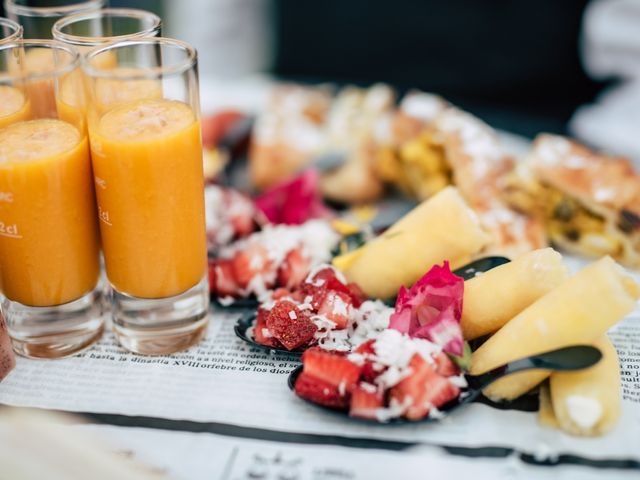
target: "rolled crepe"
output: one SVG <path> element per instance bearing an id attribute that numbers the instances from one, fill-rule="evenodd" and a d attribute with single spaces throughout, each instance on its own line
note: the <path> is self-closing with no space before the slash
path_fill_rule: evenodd
<path id="1" fill-rule="evenodd" d="M 617 351 L 607 336 L 603 335 L 594 344 L 603 354 L 602 361 L 590 368 L 574 372 L 559 372 L 551 374 L 549 381 L 550 398 L 553 411 L 559 427 L 566 432 L 575 435 L 602 435 L 614 427 L 620 415 L 621 402 L 620 372 Z"/>
<path id="2" fill-rule="evenodd" d="M 465 340 L 469 340 L 492 333 L 498 330 L 511 319 L 535 301 L 558 286 L 569 277 L 560 254 L 551 248 L 546 248 L 530 252 L 519 257 L 513 261 L 495 268 L 466 282 L 464 288 L 464 299 L 461 323 Z"/>
<path id="3" fill-rule="evenodd" d="M 353 254 L 344 272 L 350 282 L 356 282 L 367 295 L 376 298 L 390 298 L 395 296 L 401 286 L 410 286 L 434 265 L 449 260 L 453 269 L 468 261 L 471 255 L 477 254 L 489 239 L 482 230 L 476 215 L 466 204 L 456 189 L 449 186 L 431 198 L 423 202 L 402 218 L 382 235 L 368 243 Z"/>
<path id="4" fill-rule="evenodd" d="M 13 351 L 10 337 L 6 327 L 5 319 L 0 316 L 0 381 L 8 375 L 15 366 L 15 356 Z"/>
<path id="5" fill-rule="evenodd" d="M 604 257 L 588 266 L 558 287 L 535 302 L 507 323 L 476 351 L 472 355 L 471 373 L 475 375 L 487 372 L 513 360 L 574 344 L 590 343 L 606 332 L 608 328 L 634 309 L 640 293 L 640 286 L 609 257 Z M 486 389 L 484 393 L 493 400 L 512 399 L 525 393 L 549 376 L 550 372 L 545 369 L 513 374 L 498 381 Z"/>

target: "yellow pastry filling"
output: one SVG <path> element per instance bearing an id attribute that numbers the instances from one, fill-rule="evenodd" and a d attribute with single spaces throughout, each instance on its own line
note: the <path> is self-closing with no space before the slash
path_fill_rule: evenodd
<path id="1" fill-rule="evenodd" d="M 385 180 L 394 184 L 406 193 L 422 200 L 428 198 L 452 183 L 452 171 L 446 160 L 442 146 L 434 142 L 432 134 L 425 132 L 414 139 L 404 144 L 398 149 L 390 148 L 382 149 L 379 155 L 377 169 L 380 176 Z"/>

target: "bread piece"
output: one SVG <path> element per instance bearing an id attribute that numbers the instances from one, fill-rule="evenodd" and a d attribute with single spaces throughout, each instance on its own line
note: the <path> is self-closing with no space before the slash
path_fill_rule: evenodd
<path id="1" fill-rule="evenodd" d="M 577 143 L 556 135 L 541 134 L 536 139 L 527 160 L 527 167 L 520 170 L 506 185 L 505 196 L 512 205 L 521 210 L 538 216 L 544 223 L 551 241 L 567 251 L 590 256 L 610 255 L 625 264 L 634 267 L 640 266 L 640 176 L 626 159 L 598 154 Z"/>
<path id="2" fill-rule="evenodd" d="M 586 267 L 561 285 L 539 299 L 509 321 L 473 353 L 471 373 L 475 375 L 487 372 L 513 360 L 574 344 L 590 343 L 606 332 L 609 328 L 635 308 L 637 300 L 640 296 L 640 286 L 609 257 L 605 257 Z M 548 377 L 550 372 L 543 370 L 515 373 L 498 381 L 485 390 L 485 394 L 494 400 L 513 399 L 525 393 Z"/>
<path id="3" fill-rule="evenodd" d="M 522 255 L 513 261 L 493 269 L 465 282 L 463 310 L 461 324 L 465 340 L 470 340 L 496 332 L 511 319 L 541 297 L 556 288 L 568 278 L 568 272 L 559 253 L 550 248 L 545 248 Z"/>
<path id="4" fill-rule="evenodd" d="M 468 207 L 455 188 L 449 187 L 417 206 L 379 237 L 369 242 L 353 254 L 345 273 L 349 281 L 357 283 L 368 296 L 384 299 L 394 297 L 402 285 L 409 287 L 435 264 L 440 264 L 446 260 L 450 261 L 453 268 L 463 265 L 484 246 L 487 239 L 486 234 L 481 230 L 476 216 Z"/>

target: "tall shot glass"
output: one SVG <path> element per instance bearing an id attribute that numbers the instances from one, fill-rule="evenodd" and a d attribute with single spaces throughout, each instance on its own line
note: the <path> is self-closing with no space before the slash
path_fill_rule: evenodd
<path id="1" fill-rule="evenodd" d="M 0 45 L 0 88 L 15 107 L 13 112 L 0 117 L 0 290 L 2 294 L 1 309 L 6 320 L 14 349 L 20 354 L 31 357 L 54 358 L 72 354 L 88 346 L 100 337 L 103 329 L 104 316 L 101 292 L 97 287 L 99 276 L 99 235 L 88 140 L 82 125 L 74 124 L 79 115 L 69 115 L 83 100 L 82 92 L 83 84 L 79 68 L 79 55 L 75 50 L 50 40 L 33 40 Z M 29 73 L 24 67 L 25 58 L 34 50 L 45 50 L 55 62 L 47 73 Z M 74 91 L 78 98 L 69 97 Z M 47 108 L 40 108 L 43 101 Z"/>
<path id="2" fill-rule="evenodd" d="M 145 37 L 156 37 L 161 35 L 161 19 L 156 14 L 143 10 L 127 8 L 108 8 L 104 9 L 85 12 L 62 18 L 55 23 L 52 28 L 53 38 L 66 44 L 75 46 L 82 54 L 93 48 L 106 45 L 107 43 Z M 115 60 L 107 54 L 103 58 L 101 67 L 115 66 Z"/>
<path id="3" fill-rule="evenodd" d="M 0 17 L 0 44 L 10 43 L 22 39 L 23 31 L 22 26 L 13 21 L 6 18 Z"/>
<path id="4" fill-rule="evenodd" d="M 25 39 L 52 39 L 52 27 L 55 22 L 61 18 L 75 14 L 99 9 L 105 6 L 107 0 L 4 0 L 4 6 L 7 17 L 23 26 Z"/>
<path id="5" fill-rule="evenodd" d="M 203 193 L 204 187 L 198 89 L 197 58 L 195 50 L 187 43 L 165 38 L 147 38 L 118 42 L 91 51 L 83 59 L 83 67 L 88 87 L 88 122 L 100 224 L 107 277 L 112 287 L 112 311 L 113 327 L 119 341 L 126 349 L 143 354 L 164 354 L 184 349 L 199 341 L 207 328 L 209 303 L 206 261 L 206 242 Z M 104 68 L 104 56 L 114 57 L 117 65 Z"/>

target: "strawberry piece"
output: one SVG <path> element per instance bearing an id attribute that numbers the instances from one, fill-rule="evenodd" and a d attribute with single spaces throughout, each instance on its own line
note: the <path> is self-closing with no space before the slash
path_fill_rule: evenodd
<path id="1" fill-rule="evenodd" d="M 361 367 L 351 362 L 344 355 L 326 351 L 318 347 L 312 347 L 303 354 L 302 360 L 304 367 L 304 372 L 332 385 L 337 388 L 342 392 L 351 392 L 355 387 L 360 375 Z"/>
<path id="2" fill-rule="evenodd" d="M 317 330 L 316 326 L 310 319 L 310 314 L 305 310 L 300 310 L 293 302 L 286 300 L 281 300 L 276 303 L 267 316 L 266 321 L 267 327 L 272 335 L 288 350 L 293 350 L 306 344 L 312 340 Z"/>
<path id="3" fill-rule="evenodd" d="M 279 300 L 285 297 L 290 296 L 291 296 L 291 292 L 285 288 L 279 288 L 275 290 L 274 290 L 271 296 L 272 300 Z"/>
<path id="4" fill-rule="evenodd" d="M 231 110 L 223 110 L 215 114 L 204 118 L 203 118 L 201 123 L 202 133 L 202 143 L 208 148 L 214 148 L 223 137 L 231 128 L 236 122 L 243 118 L 243 114 L 237 111 Z"/>
<path id="5" fill-rule="evenodd" d="M 295 386 L 295 392 L 298 396 L 327 407 L 338 409 L 344 409 L 348 408 L 348 398 L 344 395 L 340 394 L 338 387 L 310 375 L 304 372 L 302 372 L 297 379 Z"/>
<path id="6" fill-rule="evenodd" d="M 426 391 L 428 383 L 430 379 L 438 376 L 432 366 L 419 354 L 414 354 L 409 365 L 413 372 L 392 388 L 390 393 L 391 399 L 395 399 L 400 404 L 409 404 L 405 412 L 405 417 L 411 420 L 417 420 L 425 417 L 429 412 L 431 406 L 423 401 Z"/>
<path id="7" fill-rule="evenodd" d="M 210 291 L 214 293 L 219 297 L 226 297 L 230 296 L 235 297 L 239 294 L 240 287 L 235 278 L 233 266 L 231 261 L 226 259 L 219 259 L 212 263 L 209 267 Z"/>
<path id="8" fill-rule="evenodd" d="M 374 343 L 375 345 L 375 340 L 371 339 L 366 341 L 361 344 L 355 349 L 355 353 L 364 354 L 362 355 L 371 354 L 371 355 L 375 354 Z"/>
<path id="9" fill-rule="evenodd" d="M 436 365 L 436 372 L 440 375 L 444 377 L 454 376 L 459 374 L 460 372 L 459 368 L 452 362 L 446 353 L 441 352 L 434 356 L 434 360 Z"/>
<path id="10" fill-rule="evenodd" d="M 433 407 L 437 408 L 458 397 L 460 393 L 460 389 L 442 376 L 437 375 L 428 379 L 425 393 L 420 401 Z"/>
<path id="11" fill-rule="evenodd" d="M 326 291 L 319 302 L 318 314 L 325 316 L 328 319 L 336 324 L 336 329 L 343 329 L 347 327 L 352 308 L 351 299 L 348 295 L 342 292 L 330 291 Z"/>
<path id="12" fill-rule="evenodd" d="M 252 244 L 245 249 L 237 252 L 232 261 L 234 274 L 237 282 L 244 289 L 255 276 L 268 274 L 272 268 L 272 263 L 265 248 L 259 244 Z M 268 288 L 272 285 L 264 285 Z M 267 279 L 265 276 L 265 281 L 267 284 Z"/>
<path id="13" fill-rule="evenodd" d="M 384 406 L 384 393 L 380 391 L 371 392 L 358 385 L 353 391 L 351 395 L 351 401 L 349 415 L 355 417 L 369 419 L 376 419 L 376 410 Z"/>
<path id="14" fill-rule="evenodd" d="M 249 214 L 242 213 L 242 214 L 235 215 L 230 218 L 229 221 L 233 229 L 235 237 L 240 238 L 247 236 L 255 231 L 255 222 L 253 216 Z"/>
<path id="15" fill-rule="evenodd" d="M 297 248 L 288 252 L 278 271 L 278 284 L 289 289 L 292 289 L 299 286 L 305 279 L 309 272 L 311 264 L 310 259 L 302 253 L 302 248 Z"/>
<path id="16" fill-rule="evenodd" d="M 253 332 L 254 338 L 255 341 L 260 344 L 271 347 L 279 347 L 280 343 L 273 336 L 269 331 L 267 326 L 266 319 L 269 312 L 263 308 L 259 308 L 257 314 L 256 320 Z"/>
<path id="17" fill-rule="evenodd" d="M 355 283 L 352 282 L 347 284 L 347 288 L 349 291 L 349 295 L 355 308 L 359 308 L 364 301 L 368 298 L 362 289 Z"/>
<path id="18" fill-rule="evenodd" d="M 336 273 L 334 269 L 330 267 L 326 267 L 317 271 L 313 276 L 308 282 L 317 286 L 321 286 L 329 280 L 335 278 L 336 278 Z"/>

